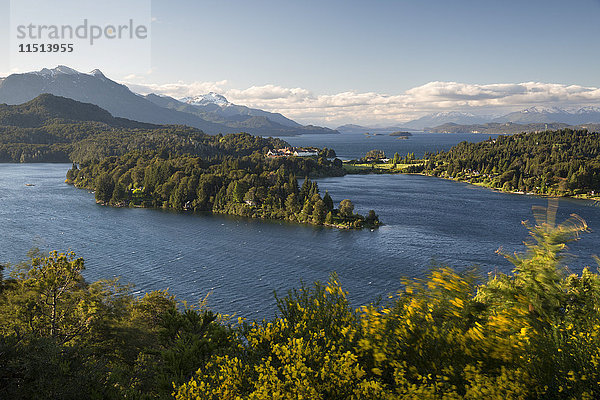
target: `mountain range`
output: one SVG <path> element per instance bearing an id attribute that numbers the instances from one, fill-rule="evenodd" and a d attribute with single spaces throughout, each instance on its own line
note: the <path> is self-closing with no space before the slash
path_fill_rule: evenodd
<path id="1" fill-rule="evenodd" d="M 367 132 L 376 133 L 386 133 L 401 130 L 424 130 L 430 132 L 454 132 L 510 133 L 520 131 L 533 131 L 543 129 L 547 123 L 550 129 L 558 129 L 569 126 L 582 127 L 586 125 L 593 126 L 600 123 L 600 107 L 586 107 L 566 109 L 555 107 L 543 107 L 537 106 L 499 116 L 478 116 L 470 113 L 458 112 L 444 112 L 431 114 L 391 127 L 369 127 L 351 124 L 339 126 L 335 129 L 343 133 L 363 133 Z"/>
<path id="2" fill-rule="evenodd" d="M 471 113 L 451 111 L 431 114 L 403 123 L 387 127 L 369 127 L 351 124 L 340 126 L 336 130 L 310 125 L 302 125 L 280 114 L 230 103 L 223 95 L 214 92 L 180 99 L 154 94 L 142 95 L 134 93 L 126 86 L 109 79 L 98 68 L 86 74 L 65 66 L 59 66 L 52 69 L 45 68 L 39 71 L 11 75 L 0 79 L 0 102 L 12 105 L 22 104 L 35 98 L 40 94 L 47 93 L 97 105 L 106 110 L 113 116 L 146 123 L 184 125 L 197 128 L 209 134 L 245 132 L 262 136 L 290 136 L 303 134 L 358 133 L 388 133 L 398 131 L 423 130 L 430 131 L 488 131 L 498 129 L 512 131 L 522 125 L 531 130 L 537 130 L 537 124 L 565 124 L 571 126 L 579 126 L 583 124 L 600 124 L 600 107 L 587 107 L 567 109 L 555 107 L 533 107 L 503 115 L 475 115 Z"/>
<path id="3" fill-rule="evenodd" d="M 263 136 L 287 136 L 310 133 L 339 133 L 331 129 L 309 125 L 304 126 L 279 114 L 232 104 L 223 97 L 215 93 L 180 100 L 153 94 L 143 96 L 132 92 L 129 88 L 106 77 L 101 71 L 96 69 L 89 73 L 83 73 L 65 66 L 59 66 L 52 69 L 45 68 L 39 71 L 19 74 L 13 74 L 0 80 L 0 102 L 12 105 L 21 104 L 31 100 L 44 93 L 70 98 L 82 102 L 94 104 L 106 110 L 114 116 L 147 123 L 185 125 L 198 128 L 209 134 L 245 132 Z"/>
<path id="4" fill-rule="evenodd" d="M 362 134 L 366 133 L 377 134 L 389 134 L 394 132 L 403 131 L 414 131 L 419 130 L 405 127 L 394 126 L 378 127 L 369 127 L 353 124 L 346 124 L 348 125 L 343 125 L 336 128 L 340 133 L 353 134 Z"/>
<path id="5" fill-rule="evenodd" d="M 71 99 L 50 94 L 41 94 L 32 100 L 22 104 L 14 105 L 0 104 L 0 129 L 7 127 L 24 128 L 38 128 L 55 124 L 72 124 L 92 122 L 100 123 L 113 128 L 140 129 L 158 129 L 160 125 L 149 124 L 118 117 L 114 117 L 107 111 L 94 104 L 79 102 Z"/>
<path id="6" fill-rule="evenodd" d="M 122 155 L 132 151 L 159 151 L 162 155 L 175 154 L 186 154 L 210 158 L 228 154 L 249 155 L 258 150 L 286 147 L 290 145 L 278 138 L 268 138 L 242 133 L 219 136 L 209 135 L 196 128 L 182 125 L 158 125 L 140 122 L 112 116 L 109 112 L 96 105 L 46 93 L 38 96 L 33 100 L 17 105 L 0 104 L 0 162 L 68 162 L 72 161 L 80 163 L 112 156 Z"/>
<path id="7" fill-rule="evenodd" d="M 503 123 L 508 122 L 525 124 L 530 123 L 563 123 L 571 125 L 576 125 L 592 123 L 600 123 L 600 107 L 586 107 L 570 109 L 564 109 L 556 107 L 542 107 L 536 106 L 516 112 L 510 113 L 501 117 L 496 118 L 491 122 L 498 122 Z"/>

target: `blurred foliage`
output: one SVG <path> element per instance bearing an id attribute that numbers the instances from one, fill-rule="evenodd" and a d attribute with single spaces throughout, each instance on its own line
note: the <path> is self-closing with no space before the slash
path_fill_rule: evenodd
<path id="1" fill-rule="evenodd" d="M 598 367 L 600 352 L 600 276 L 586 268 L 581 275 L 566 274 L 562 257 L 566 244 L 588 228 L 585 223 L 575 216 L 560 225 L 555 224 L 555 209 L 535 210 L 539 222 L 534 226 L 526 225 L 532 236 L 525 253 L 506 257 L 515 265 L 511 274 L 494 274 L 482 285 L 473 273 L 458 273 L 449 268 L 434 269 L 426 279 L 406 280 L 403 289 L 382 304 L 365 306 L 357 310 L 351 308 L 335 276 L 324 286 L 303 287 L 278 301 L 281 315 L 273 321 L 245 323 L 238 333 L 237 345 L 228 349 L 228 354 L 216 356 L 196 373 L 195 377 L 177 389 L 176 399 L 264 399 L 269 398 L 358 399 L 591 399 L 600 397 L 600 373 Z"/>

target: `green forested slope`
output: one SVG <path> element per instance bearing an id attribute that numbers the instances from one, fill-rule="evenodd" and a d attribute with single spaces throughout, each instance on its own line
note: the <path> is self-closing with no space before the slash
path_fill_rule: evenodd
<path id="1" fill-rule="evenodd" d="M 460 143 L 449 151 L 431 155 L 425 168 L 425 172 L 432 175 L 462 180 L 508 191 L 517 191 L 547 195 L 569 196 L 578 195 L 589 196 L 600 193 L 600 133 L 594 133 L 584 130 L 568 130 L 551 131 L 504 136 L 478 143 Z"/>

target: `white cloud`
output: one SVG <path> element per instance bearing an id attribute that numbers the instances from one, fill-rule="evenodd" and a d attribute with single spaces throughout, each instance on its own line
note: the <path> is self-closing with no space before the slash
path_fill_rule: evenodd
<path id="1" fill-rule="evenodd" d="M 441 111 L 466 111 L 476 114 L 499 114 L 537 105 L 568 107 L 588 105 L 600 105 L 600 88 L 537 82 L 486 84 L 474 84 L 434 81 L 408 90 L 403 93 L 394 95 L 371 92 L 358 92 L 352 91 L 330 94 L 315 94 L 305 88 L 290 88 L 274 85 L 255 86 L 245 89 L 230 88 L 227 80 L 216 82 L 196 82 L 190 83 L 180 82 L 159 85 L 155 84 L 126 83 L 132 90 L 144 94 L 152 92 L 179 98 L 213 91 L 224 95 L 233 103 L 281 113 L 300 122 L 334 126 L 344 123 L 379 124 L 403 122 L 429 113 Z M 131 82 L 140 80 L 125 78 Z"/>
<path id="2" fill-rule="evenodd" d="M 225 88 L 228 82 L 226 80 L 215 82 L 201 82 L 185 83 L 181 81 L 175 83 L 163 84 L 151 84 L 139 83 L 141 77 L 135 76 L 131 79 L 125 76 L 125 84 L 133 91 L 137 93 L 144 94 L 153 93 L 167 95 L 178 99 L 184 97 L 202 94 L 212 91 L 221 93 L 225 91 Z"/>

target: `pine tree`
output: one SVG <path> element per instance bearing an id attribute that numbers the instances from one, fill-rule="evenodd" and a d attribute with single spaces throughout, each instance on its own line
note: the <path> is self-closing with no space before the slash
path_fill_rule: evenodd
<path id="1" fill-rule="evenodd" d="M 332 211 L 334 206 L 333 201 L 331 197 L 328 192 L 327 190 L 325 194 L 323 197 L 323 201 L 325 205 L 327 211 Z"/>

